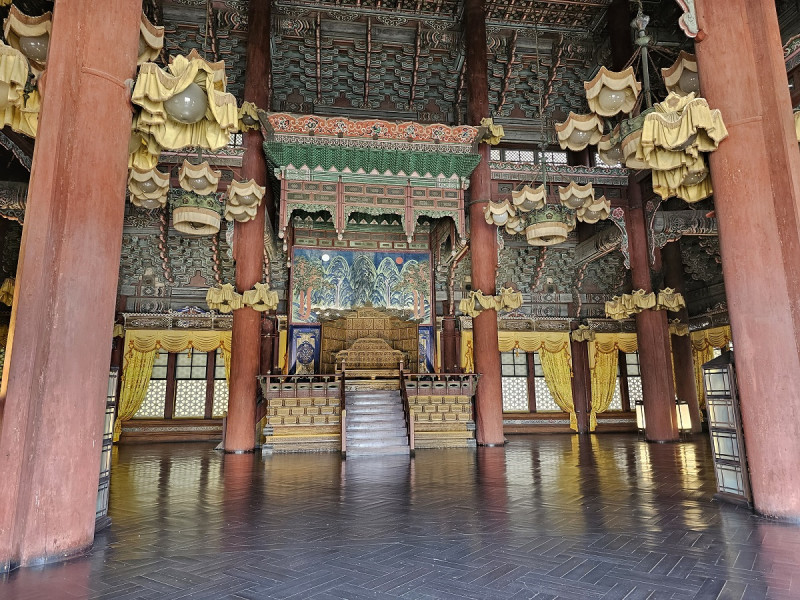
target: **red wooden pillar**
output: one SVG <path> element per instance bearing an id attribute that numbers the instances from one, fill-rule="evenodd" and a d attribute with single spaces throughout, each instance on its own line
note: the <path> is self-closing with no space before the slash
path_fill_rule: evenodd
<path id="1" fill-rule="evenodd" d="M 88 548 L 93 540 L 101 445 L 121 246 L 131 113 L 129 88 L 125 82 L 135 74 L 141 0 L 56 0 L 42 108 L 30 182 L 10 328 L 9 368 L 2 392 L 6 397 L 0 444 L 0 570 L 64 559 Z"/>
<path id="2" fill-rule="evenodd" d="M 476 395 L 477 443 L 484 445 L 495 445 L 504 444 L 502 413 L 502 394 L 498 337 L 497 313 L 493 310 L 485 310 L 473 319 L 473 336 L 475 371 L 481 374 Z M 487 295 L 494 295 L 496 291 L 497 245 L 497 227 L 485 223 L 484 210 L 490 199 L 491 174 L 489 164 L 489 145 L 480 143 L 481 161 L 471 176 L 469 213 L 470 217 L 470 239 L 471 273 L 473 288 Z M 478 126 L 481 119 L 489 116 L 487 50 L 484 0 L 465 0 L 465 31 L 469 32 L 469 41 L 466 45 L 466 66 L 468 101 L 467 120 L 469 125 Z"/>
<path id="3" fill-rule="evenodd" d="M 234 311 L 232 337 L 229 401 L 225 445 L 225 452 L 249 452 L 255 448 L 255 433 L 256 401 L 258 386 L 256 378 L 260 371 L 261 353 L 261 318 L 259 313 L 249 306 Z M 262 146 L 263 140 L 260 129 L 244 133 L 245 154 L 243 158 L 242 175 L 244 179 L 254 179 L 259 185 L 266 186 L 266 193 L 254 220 L 236 225 L 234 232 L 234 258 L 236 262 L 235 288 L 241 294 L 262 280 L 264 267 L 264 234 L 266 205 L 271 202 L 270 189 L 267 185 L 267 168 Z M 249 5 L 248 26 L 247 67 L 244 95 L 245 100 L 255 103 L 259 108 L 267 109 L 268 89 L 270 78 L 270 2 L 251 0 Z"/>
<path id="4" fill-rule="evenodd" d="M 722 263 L 735 348 L 742 416 L 755 508 L 763 514 L 800 519 L 800 470 L 796 467 L 800 449 L 800 395 L 796 392 L 800 387 L 800 293 L 800 162 L 774 1 L 768 0 L 730 0 L 726 2 L 697 0 L 698 21 L 706 37 L 696 45 L 702 94 L 713 108 L 720 108 L 730 135 L 710 157 L 715 206 L 719 223 Z"/>
<path id="5" fill-rule="evenodd" d="M 578 342 L 574 340 L 570 342 L 571 348 L 573 376 L 572 381 L 572 387 L 573 403 L 576 414 L 578 433 L 583 434 L 589 433 L 590 425 L 589 413 L 591 406 L 591 376 L 589 364 L 588 347 L 588 342 Z"/>
<path id="6" fill-rule="evenodd" d="M 675 379 L 676 394 L 679 400 L 688 404 L 691 417 L 692 433 L 698 433 L 702 431 L 702 420 L 698 400 L 695 377 L 691 340 L 689 336 L 682 336 L 672 335 L 671 340 Z M 664 270 L 664 282 L 666 287 L 670 287 L 685 295 L 685 287 L 683 267 L 679 242 L 668 243 L 661 251 Z M 678 313 L 671 313 L 684 323 L 688 323 L 688 312 L 685 307 Z"/>
<path id="7" fill-rule="evenodd" d="M 670 342 L 666 311 L 645 310 L 635 316 L 646 425 L 645 439 L 654 442 L 665 442 L 678 440 L 676 407 L 672 372 Z M 640 184 L 631 176 L 628 190 L 629 208 L 626 225 L 628 229 L 633 290 L 643 289 L 648 293 L 653 291 L 648 253 L 646 225 Z"/>

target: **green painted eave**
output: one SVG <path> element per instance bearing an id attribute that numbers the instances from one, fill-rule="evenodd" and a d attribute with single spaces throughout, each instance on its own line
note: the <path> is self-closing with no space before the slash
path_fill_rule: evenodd
<path id="1" fill-rule="evenodd" d="M 415 172 L 422 177 L 428 174 L 434 177 L 441 175 L 449 178 L 455 175 L 464 179 L 468 178 L 481 159 L 480 154 L 466 153 L 429 152 L 371 148 L 356 148 L 272 142 L 264 142 L 264 149 L 267 160 L 275 167 L 285 167 L 292 164 L 297 169 L 306 166 L 313 170 L 319 168 L 328 171 L 332 168 L 339 172 L 349 170 L 354 173 L 361 169 L 368 173 L 375 171 L 382 175 L 387 172 L 396 175 L 401 172 L 410 175 Z"/>

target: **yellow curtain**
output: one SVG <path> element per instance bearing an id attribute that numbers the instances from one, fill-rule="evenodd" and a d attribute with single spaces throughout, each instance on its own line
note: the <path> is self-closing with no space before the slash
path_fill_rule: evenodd
<path id="1" fill-rule="evenodd" d="M 573 402 L 571 381 L 572 377 L 571 360 L 569 342 L 562 349 L 556 352 L 550 352 L 543 345 L 539 353 L 545 380 L 556 404 L 565 412 L 569 413 L 570 428 L 577 431 L 577 421 Z"/>
<path id="2" fill-rule="evenodd" d="M 702 365 L 712 359 L 714 354 L 714 349 L 720 349 L 727 346 L 731 342 L 732 338 L 731 330 L 730 326 L 723 326 L 705 330 L 697 331 L 690 333 L 692 348 L 698 403 L 701 409 L 705 406 L 705 394 L 703 380 Z"/>
<path id="3" fill-rule="evenodd" d="M 114 442 L 119 440 L 122 422 L 131 419 L 140 408 L 148 388 L 155 358 L 158 348 L 173 353 L 191 348 L 203 352 L 210 352 L 221 348 L 226 370 L 226 380 L 230 375 L 231 331 L 126 330 L 125 335 L 125 346 L 127 350 L 124 361 L 121 379 L 121 390 L 118 417 L 115 423 Z"/>
<path id="4" fill-rule="evenodd" d="M 701 409 L 705 407 L 705 396 L 703 376 L 702 365 L 706 362 L 710 361 L 713 357 L 713 347 L 708 346 L 702 350 L 697 350 L 693 348 L 692 352 L 693 356 L 693 363 L 695 376 L 698 401 L 699 406 Z"/>
<path id="5" fill-rule="evenodd" d="M 619 353 L 617 346 L 609 352 L 600 352 L 595 344 L 594 366 L 591 370 L 591 394 L 590 431 L 595 431 L 597 424 L 596 414 L 606 411 L 612 402 L 616 386 Z"/>
<path id="6" fill-rule="evenodd" d="M 132 345 L 125 357 L 122 376 L 120 398 L 117 418 L 115 423 L 113 441 L 118 442 L 120 435 L 122 422 L 131 419 L 138 411 L 145 397 L 149 385 L 157 349 L 141 351 L 135 350 Z"/>
<path id="7" fill-rule="evenodd" d="M 279 358 L 278 367 L 286 374 L 288 368 L 286 359 L 288 346 L 288 333 L 285 329 L 279 332 Z"/>
<path id="8" fill-rule="evenodd" d="M 225 367 L 226 382 L 230 385 L 230 377 L 231 357 L 231 353 L 230 349 L 224 346 L 221 346 L 221 352 L 223 359 Z"/>

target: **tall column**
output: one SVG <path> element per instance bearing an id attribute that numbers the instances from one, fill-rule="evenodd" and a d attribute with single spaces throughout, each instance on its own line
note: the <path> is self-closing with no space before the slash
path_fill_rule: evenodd
<path id="1" fill-rule="evenodd" d="M 6 396 L 0 444 L 0 570 L 58 560 L 82 551 L 92 545 L 103 426 L 121 246 L 127 166 L 127 149 L 131 123 L 130 90 L 125 82 L 135 74 L 141 0 L 56 0 L 41 114 L 32 167 L 10 328 L 9 371 L 2 394 Z"/>
<path id="2" fill-rule="evenodd" d="M 480 374 L 476 398 L 477 442 L 484 445 L 495 445 L 504 444 L 502 416 L 502 395 L 498 338 L 497 313 L 493 310 L 485 310 L 473 319 L 473 335 L 475 371 Z M 491 173 L 489 165 L 489 145 L 480 143 L 481 161 L 471 176 L 469 213 L 470 219 L 470 239 L 471 273 L 473 288 L 487 295 L 494 295 L 496 291 L 497 247 L 497 227 L 485 223 L 484 210 L 490 199 Z M 477 127 L 481 119 L 489 116 L 487 50 L 484 0 L 465 0 L 465 22 L 464 29 L 469 38 L 466 48 L 466 65 L 468 98 L 467 123 Z"/>
<path id="3" fill-rule="evenodd" d="M 441 334 L 442 346 L 442 361 L 441 370 L 446 373 L 454 373 L 459 372 L 459 367 L 458 360 L 459 356 L 456 343 L 456 320 L 454 316 L 445 316 L 442 320 L 442 330 Z"/>
<path id="4" fill-rule="evenodd" d="M 691 340 L 689 336 L 683 336 L 671 335 L 672 353 L 675 377 L 675 391 L 679 400 L 688 404 L 691 420 L 691 433 L 698 433 L 702 431 L 702 420 L 698 400 L 695 377 Z M 664 270 L 664 285 L 673 289 L 685 295 L 684 274 L 679 242 L 667 243 L 661 252 Z M 688 310 L 684 308 L 676 315 L 682 323 L 688 323 Z"/>
<path id="5" fill-rule="evenodd" d="M 260 371 L 261 351 L 261 318 L 259 313 L 248 306 L 234 311 L 232 337 L 230 383 L 225 452 L 249 452 L 255 448 L 255 429 L 256 401 L 258 386 L 256 378 Z M 263 138 L 259 128 L 244 133 L 245 154 L 243 158 L 242 175 L 243 179 L 254 179 L 258 184 L 266 187 L 266 193 L 254 220 L 236 225 L 234 232 L 235 285 L 239 294 L 251 289 L 262 280 L 264 267 L 264 234 L 266 205 L 271 202 L 270 188 L 267 184 L 267 167 L 262 146 Z M 270 78 L 270 18 L 271 2 L 251 0 L 249 4 L 247 62 L 244 99 L 263 109 L 267 109 L 268 89 Z"/>
<path id="6" fill-rule="evenodd" d="M 800 519 L 800 470 L 796 467 L 800 450 L 800 395 L 796 392 L 800 386 L 800 261 L 800 155 L 794 127 L 775 6 L 773 0 L 730 0 L 726 2 L 697 0 L 698 22 L 706 37 L 696 45 L 702 94 L 713 108 L 720 108 L 730 135 L 710 157 L 715 206 L 719 222 L 722 263 L 735 347 L 742 417 L 755 507 L 761 514 Z"/>
<path id="7" fill-rule="evenodd" d="M 657 442 L 675 441 L 678 437 L 676 410 L 672 372 L 669 334 L 666 311 L 645 310 L 635 316 L 646 426 L 645 436 L 648 441 Z M 642 200 L 641 187 L 631 174 L 628 190 L 629 209 L 627 218 L 633 290 L 643 289 L 648 293 L 653 291 L 648 253 L 647 235 Z"/>
<path id="8" fill-rule="evenodd" d="M 576 414 L 578 430 L 579 435 L 589 433 L 590 427 L 589 413 L 591 406 L 591 374 L 589 366 L 588 343 L 570 340 L 573 374 L 572 383 L 573 404 Z"/>

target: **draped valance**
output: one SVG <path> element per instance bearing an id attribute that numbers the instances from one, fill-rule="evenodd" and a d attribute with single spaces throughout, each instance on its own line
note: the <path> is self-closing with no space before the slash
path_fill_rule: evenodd
<path id="1" fill-rule="evenodd" d="M 620 351 L 627 353 L 634 353 L 638 351 L 637 333 L 596 333 L 594 341 L 589 342 L 588 353 L 589 355 L 590 369 L 594 369 L 597 354 L 608 354 Z"/>
<path id="2" fill-rule="evenodd" d="M 126 353 L 131 349 L 141 352 L 147 352 L 159 349 L 173 353 L 180 352 L 191 348 L 203 352 L 210 352 L 220 348 L 229 352 L 231 347 L 231 331 L 215 331 L 211 330 L 201 331 L 195 330 L 191 331 L 175 330 L 127 330 L 125 343 Z"/>
<path id="3" fill-rule="evenodd" d="M 698 331 L 691 332 L 690 335 L 693 349 L 696 351 L 702 351 L 708 348 L 722 348 L 728 345 L 732 341 L 731 326 L 722 326 L 714 328 Z"/>

